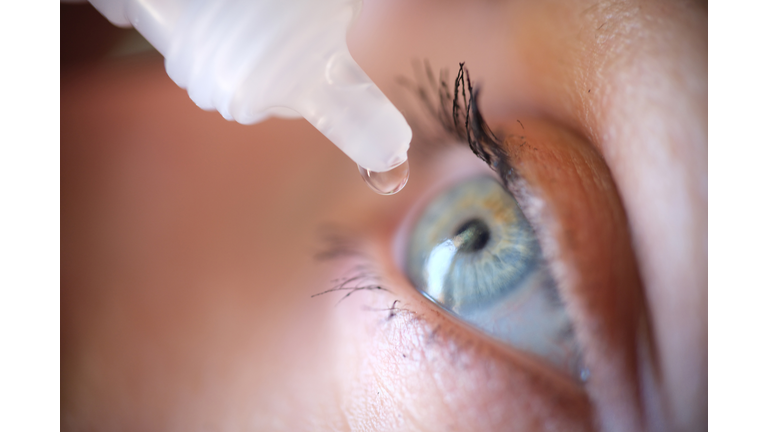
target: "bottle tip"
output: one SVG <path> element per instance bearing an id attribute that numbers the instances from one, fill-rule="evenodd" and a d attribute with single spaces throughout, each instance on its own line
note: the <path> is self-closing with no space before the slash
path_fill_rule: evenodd
<path id="1" fill-rule="evenodd" d="M 402 163 L 389 171 L 381 172 L 372 171 L 358 165 L 359 171 L 366 184 L 377 193 L 383 195 L 392 195 L 398 192 L 404 188 L 409 178 L 409 164 L 407 159 Z"/>

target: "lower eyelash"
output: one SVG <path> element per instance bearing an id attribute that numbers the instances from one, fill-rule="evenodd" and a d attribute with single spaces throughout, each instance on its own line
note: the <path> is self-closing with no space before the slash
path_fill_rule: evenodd
<path id="1" fill-rule="evenodd" d="M 387 319 L 388 321 L 396 316 L 401 312 L 413 312 L 405 308 L 397 307 L 397 305 L 401 301 L 396 299 L 389 308 L 383 308 L 385 309 L 377 308 L 379 309 L 367 307 L 366 310 L 373 311 L 385 311 L 389 312 Z"/>
<path id="2" fill-rule="evenodd" d="M 346 272 L 344 276 L 331 280 L 332 288 L 310 295 L 313 298 L 337 292 L 346 292 L 336 303 L 336 306 L 356 292 L 365 291 L 383 291 L 392 294 L 392 291 L 385 287 L 382 282 L 383 279 L 378 271 L 372 258 L 364 252 L 362 243 L 352 232 L 335 225 L 328 224 L 320 227 L 319 232 L 321 246 L 320 251 L 315 254 L 315 259 L 320 262 L 326 262 L 347 259 L 359 261 Z M 400 300 L 396 299 L 389 308 L 383 309 L 367 308 L 371 311 L 389 311 L 388 319 L 408 309 L 403 308 Z M 397 307 L 398 302 L 401 306 Z"/>
<path id="3" fill-rule="evenodd" d="M 319 252 L 315 255 L 317 260 L 322 263 L 341 261 L 350 264 L 341 277 L 329 281 L 332 287 L 310 296 L 314 298 L 340 292 L 345 294 L 337 301 L 336 306 L 353 294 L 361 291 L 386 292 L 388 299 L 380 297 L 379 306 L 362 306 L 363 311 L 381 314 L 376 335 L 369 338 L 389 353 L 403 361 L 430 362 L 443 358 L 446 363 L 462 370 L 476 366 L 491 373 L 487 362 L 471 363 L 471 359 L 483 356 L 482 352 L 496 352 L 477 337 L 469 337 L 462 329 L 466 328 L 460 320 L 451 318 L 435 308 L 413 310 L 402 300 L 395 297 L 397 291 L 389 289 L 376 264 L 375 257 L 367 252 L 367 241 L 351 230 L 335 225 L 323 225 L 319 231 Z M 542 370 L 537 360 L 515 353 L 515 369 L 525 370 L 522 374 L 527 382 L 552 376 L 548 372 L 539 376 Z M 404 346 L 391 341 L 406 341 Z M 443 325 L 452 322 L 457 325 Z M 540 371 L 531 375 L 531 371 Z"/>
<path id="4" fill-rule="evenodd" d="M 336 306 L 353 294 L 362 291 L 382 291 L 394 296 L 394 292 L 385 286 L 384 281 L 377 267 L 373 257 L 365 252 L 365 240 L 361 240 L 355 232 L 336 225 L 328 224 L 320 227 L 318 231 L 320 247 L 314 258 L 319 262 L 328 262 L 348 260 L 354 263 L 342 276 L 331 280 L 332 287 L 312 295 L 311 299 L 338 292 L 346 292 L 337 302 Z M 413 329 L 419 337 L 419 345 L 427 348 L 436 344 L 447 349 L 453 359 L 458 358 L 462 349 L 474 344 L 467 341 L 457 344 L 454 337 L 439 324 L 433 325 L 424 314 L 411 310 L 399 299 L 394 299 L 389 307 L 377 307 L 363 306 L 364 310 L 372 312 L 387 312 L 382 324 L 389 323 L 395 318 L 399 319 L 396 327 Z M 402 353 L 403 358 L 415 358 L 412 353 L 407 355 Z"/>
<path id="5" fill-rule="evenodd" d="M 366 284 L 365 282 L 377 278 L 370 270 L 361 266 L 353 274 L 331 281 L 336 284 L 331 288 L 321 292 L 312 295 L 311 298 L 335 292 L 347 292 L 337 303 L 337 305 L 356 292 L 363 291 L 381 291 L 392 292 L 378 284 Z"/>

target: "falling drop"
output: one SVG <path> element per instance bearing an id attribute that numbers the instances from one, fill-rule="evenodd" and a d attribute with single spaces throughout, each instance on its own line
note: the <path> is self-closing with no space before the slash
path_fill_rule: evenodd
<path id="1" fill-rule="evenodd" d="M 589 378 L 591 374 L 589 369 L 585 367 L 582 367 L 579 374 L 579 378 L 580 378 L 582 382 L 586 382 Z"/>
<path id="2" fill-rule="evenodd" d="M 383 172 L 372 171 L 364 168 L 358 165 L 359 171 L 364 180 L 372 190 L 382 195 L 391 195 L 396 193 L 403 189 L 409 178 L 409 164 L 407 159 L 405 161 L 391 170 Z"/>

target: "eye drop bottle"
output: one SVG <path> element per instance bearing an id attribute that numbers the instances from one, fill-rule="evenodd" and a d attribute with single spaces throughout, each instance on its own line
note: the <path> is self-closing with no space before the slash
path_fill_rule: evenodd
<path id="1" fill-rule="evenodd" d="M 192 100 L 204 110 L 217 110 L 224 118 L 250 125 L 272 116 L 288 118 L 304 117 L 357 164 L 366 182 L 379 193 L 393 194 L 404 186 L 408 175 L 407 155 L 412 133 L 403 116 L 353 60 L 346 44 L 346 32 L 361 8 L 361 0 L 89 0 L 95 8 L 114 24 L 123 27 L 133 26 L 164 56 L 167 73 L 176 84 L 187 90 Z"/>

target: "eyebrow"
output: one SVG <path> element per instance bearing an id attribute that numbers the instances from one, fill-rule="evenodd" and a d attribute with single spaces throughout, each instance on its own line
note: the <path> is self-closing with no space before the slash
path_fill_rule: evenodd
<path id="1" fill-rule="evenodd" d="M 436 121 L 442 131 L 461 143 L 465 143 L 474 154 L 497 173 L 506 188 L 514 178 L 515 172 L 509 161 L 509 155 L 502 143 L 505 140 L 497 138 L 486 122 L 479 107 L 480 88 L 472 85 L 468 69 L 464 67 L 464 62 L 459 62 L 459 70 L 454 80 L 452 93 L 448 81 L 448 68 L 440 69 L 439 76 L 435 76 L 428 61 L 414 62 L 414 81 L 401 76 L 397 81 L 415 95 L 431 119 Z M 435 143 L 445 143 L 445 137 L 434 137 L 422 136 L 415 147 L 429 156 L 435 151 Z M 414 155 L 419 159 L 420 154 L 418 150 Z"/>

